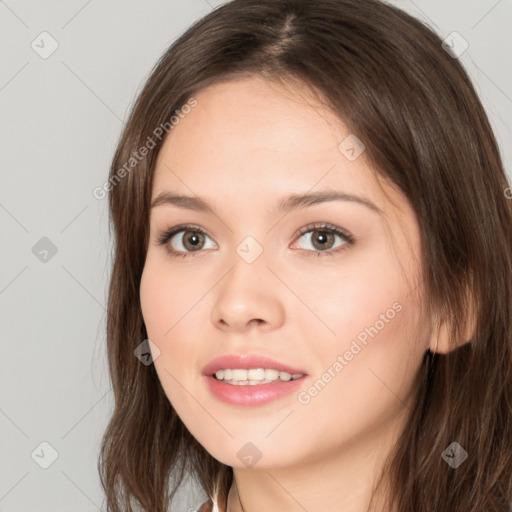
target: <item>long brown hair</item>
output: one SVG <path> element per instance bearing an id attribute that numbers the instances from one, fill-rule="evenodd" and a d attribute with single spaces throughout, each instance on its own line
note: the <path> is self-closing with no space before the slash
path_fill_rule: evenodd
<path id="1" fill-rule="evenodd" d="M 110 166 L 109 205 L 115 243 L 107 315 L 108 362 L 116 406 L 103 438 L 98 466 L 109 512 L 132 511 L 134 505 L 148 512 L 165 512 L 186 475 L 191 475 L 209 497 L 218 481 L 223 501 L 233 480 L 233 469 L 217 461 L 191 436 L 165 395 L 153 365 L 143 365 L 134 355 L 135 348 L 147 338 L 139 297 L 139 286 L 148 244 L 150 200 L 156 159 L 173 117 L 179 121 L 181 109 L 194 94 L 211 84 L 253 74 L 290 83 L 295 79 L 311 88 L 366 145 L 366 157 L 379 174 L 397 187 L 409 200 L 419 221 L 423 275 L 430 314 L 449 327 L 452 350 L 444 354 L 427 353 L 415 383 L 416 400 L 396 448 L 387 461 L 392 504 L 399 512 L 446 512 L 509 511 L 512 499 L 512 201 L 496 140 L 485 112 L 461 63 L 443 48 L 441 39 L 421 22 L 398 9 L 375 0 L 235 0 L 217 8 L 188 28 L 159 59 L 134 104 Z M 468 458 L 455 470 L 440 455 L 455 441 L 468 453 Z M 144 158 L 129 160 L 151 140 L 153 146 Z M 466 325 L 474 326 L 469 337 Z"/>

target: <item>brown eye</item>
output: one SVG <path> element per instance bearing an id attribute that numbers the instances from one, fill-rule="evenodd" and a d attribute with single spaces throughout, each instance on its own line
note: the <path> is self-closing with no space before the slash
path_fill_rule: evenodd
<path id="1" fill-rule="evenodd" d="M 189 229 L 184 229 L 174 234 L 170 240 L 171 245 L 172 249 L 176 251 L 180 251 L 184 250 L 190 252 L 195 252 L 199 251 L 204 248 L 206 235 L 201 231 Z M 179 236 L 180 233 L 183 233 L 183 236 Z"/>
<path id="2" fill-rule="evenodd" d="M 312 248 L 306 250 L 306 253 L 311 253 L 311 255 L 329 255 L 334 254 L 354 244 L 354 237 L 340 228 L 326 224 L 320 224 L 307 226 L 299 231 L 299 239 L 304 237 L 305 235 L 309 235 L 310 241 Z M 340 239 L 341 243 L 336 246 L 336 238 Z"/>
<path id="3" fill-rule="evenodd" d="M 311 238 L 312 243 L 315 249 L 319 250 L 330 249 L 335 239 L 335 235 L 331 233 L 326 231 L 315 230 L 311 233 L 315 233 Z"/>
<path id="4" fill-rule="evenodd" d="M 185 248 L 192 251 L 196 250 L 201 248 L 204 243 L 204 234 L 194 231 L 184 231 L 185 235 L 182 238 L 182 243 Z"/>
<path id="5" fill-rule="evenodd" d="M 215 243 L 209 246 L 205 246 L 206 239 L 211 239 L 204 230 L 194 225 L 183 224 L 166 230 L 161 233 L 157 239 L 157 244 L 166 247 L 168 253 L 174 256 L 178 256 L 185 257 L 199 251 L 204 248 L 215 248 Z"/>

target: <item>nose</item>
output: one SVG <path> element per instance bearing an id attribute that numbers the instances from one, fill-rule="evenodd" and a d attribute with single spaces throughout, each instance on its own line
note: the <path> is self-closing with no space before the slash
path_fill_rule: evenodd
<path id="1" fill-rule="evenodd" d="M 240 332 L 255 327 L 263 328 L 267 330 L 278 328 L 284 322 L 284 308 L 283 297 L 284 291 L 279 285 L 279 281 L 267 266 L 264 258 L 259 258 L 250 264 L 239 258 L 218 285 L 212 290 L 215 296 L 211 314 L 211 320 L 216 327 L 223 330 Z"/>

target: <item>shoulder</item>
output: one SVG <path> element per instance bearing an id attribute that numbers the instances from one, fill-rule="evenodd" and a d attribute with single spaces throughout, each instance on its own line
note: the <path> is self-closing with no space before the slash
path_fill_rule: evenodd
<path id="1" fill-rule="evenodd" d="M 212 505 L 211 501 L 207 501 L 201 505 L 198 510 L 198 512 L 212 512 Z"/>

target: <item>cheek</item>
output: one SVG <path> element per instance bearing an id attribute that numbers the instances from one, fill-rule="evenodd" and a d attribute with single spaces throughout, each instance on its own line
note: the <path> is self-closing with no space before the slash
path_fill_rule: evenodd
<path id="1" fill-rule="evenodd" d="M 183 393 L 183 388 L 190 389 L 200 370 L 191 363 L 197 359 L 197 345 L 194 334 L 190 332 L 194 324 L 197 328 L 197 315 L 205 313 L 200 311 L 200 297 L 205 292 L 191 284 L 193 280 L 169 272 L 169 266 L 164 265 L 153 258 L 147 260 L 141 277 L 140 290 L 141 309 L 148 337 L 158 348 L 160 352 L 158 356 L 154 358 L 154 365 L 163 388 L 169 400 L 175 408 L 184 409 L 184 405 L 178 405 L 189 396 Z M 185 360 L 192 364 L 184 364 Z"/>
<path id="2" fill-rule="evenodd" d="M 162 262 L 160 256 L 149 255 L 141 277 L 140 294 L 141 309 L 149 337 L 154 336 L 155 340 L 159 339 L 163 340 L 170 339 L 173 333 L 177 329 L 187 313 L 199 299 L 201 290 L 194 283 L 193 278 L 171 271 L 171 266 Z"/>
<path id="3" fill-rule="evenodd" d="M 165 293 L 165 282 L 157 278 L 158 274 L 151 265 L 146 264 L 142 274 L 140 286 L 140 300 L 142 313 L 148 336 L 151 340 L 156 342 L 164 332 L 164 311 L 169 310 L 168 308 L 171 304 L 167 303 L 172 301 L 171 295 Z"/>
<path id="4" fill-rule="evenodd" d="M 316 273 L 313 280 L 310 275 L 297 287 L 302 290 L 301 296 L 310 311 L 303 314 L 301 323 L 306 323 L 311 330 L 315 326 L 321 337 L 330 347 L 337 343 L 337 348 L 342 348 L 360 333 L 377 323 L 382 328 L 381 314 L 385 321 L 399 316 L 393 308 L 393 304 L 400 302 L 407 296 L 414 281 L 409 283 L 404 277 L 404 271 L 394 254 L 386 249 L 385 245 L 375 243 L 372 247 L 346 256 L 338 268 L 327 267 Z M 384 328 L 379 330 L 390 332 L 387 321 Z"/>
<path id="5" fill-rule="evenodd" d="M 413 292 L 418 281 L 413 267 L 406 268 L 406 262 L 412 265 L 411 261 L 403 259 L 399 261 L 393 252 L 384 251 L 377 258 L 373 252 L 372 258 L 355 260 L 345 267 L 338 279 L 330 281 L 329 288 L 320 294 L 318 288 L 308 294 L 308 301 L 317 306 L 316 315 L 308 314 L 305 318 L 307 332 L 322 331 L 322 335 L 316 337 L 314 351 L 318 356 L 317 378 L 330 371 L 336 378 L 325 377 L 334 384 L 328 384 L 322 392 L 325 408 L 332 402 L 347 404 L 350 414 L 379 400 L 384 403 L 399 405 L 399 399 L 406 396 L 421 362 L 425 349 L 422 337 L 422 319 L 419 311 L 421 286 Z M 319 317 L 324 325 L 318 322 Z"/>
<path id="6" fill-rule="evenodd" d="M 319 363 L 310 387 L 300 396 L 301 410 L 305 415 L 301 425 L 302 435 L 317 436 L 320 429 L 329 444 L 375 432 L 385 431 L 401 412 L 405 412 L 412 406 L 409 393 L 422 360 L 422 353 L 412 336 L 415 330 L 410 300 L 393 293 L 385 301 L 381 293 L 377 299 L 352 305 L 350 321 L 344 321 L 348 316 L 339 317 L 335 329 L 338 334 L 334 342 L 327 337 L 315 350 Z M 307 417 L 315 417 L 315 422 L 308 421 Z M 382 311 L 384 320 L 379 317 Z M 336 425 L 335 430 L 329 425 Z"/>

